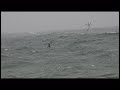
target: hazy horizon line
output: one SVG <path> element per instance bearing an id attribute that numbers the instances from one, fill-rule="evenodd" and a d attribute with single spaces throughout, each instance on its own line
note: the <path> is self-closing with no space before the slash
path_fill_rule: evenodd
<path id="1" fill-rule="evenodd" d="M 57 30 L 64 31 L 69 30 L 67 31 L 72 30 L 74 30 L 72 29 L 56 29 L 50 30 L 52 29 L 47 29 L 44 31 L 31 31 L 27 32 L 29 31 L 21 32 L 7 32 L 1 31 L 1 33 L 5 33 L 9 34 L 16 33 L 39 33 L 42 32 L 40 33 L 51 32 L 60 32 Z M 90 29 L 99 28 L 111 28 L 118 27 L 119 29 L 119 25 L 115 25 L 113 26 L 98 27 L 93 27 Z M 73 29 L 75 30 L 83 30 L 88 28 L 78 28 L 80 29 Z M 45 31 L 48 30 L 50 31 Z"/>

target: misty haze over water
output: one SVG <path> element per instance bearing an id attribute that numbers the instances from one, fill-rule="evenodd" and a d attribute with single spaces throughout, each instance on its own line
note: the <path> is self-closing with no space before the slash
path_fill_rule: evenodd
<path id="1" fill-rule="evenodd" d="M 87 28 L 86 24 L 89 22 L 91 22 L 91 28 L 103 28 L 108 27 L 119 26 L 119 12 L 1 12 L 1 31 L 4 32 L 10 33 L 25 32 L 49 32 L 53 31 L 68 30 L 78 30 Z"/>

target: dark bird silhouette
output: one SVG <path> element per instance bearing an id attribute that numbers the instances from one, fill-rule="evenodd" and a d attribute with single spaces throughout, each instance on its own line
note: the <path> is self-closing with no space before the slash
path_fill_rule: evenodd
<path id="1" fill-rule="evenodd" d="M 50 42 L 49 44 L 48 42 L 48 48 L 52 47 L 51 46 Z"/>
<path id="2" fill-rule="evenodd" d="M 51 44 L 53 43 L 53 40 L 50 40 L 48 44 L 48 48 L 51 48 Z"/>

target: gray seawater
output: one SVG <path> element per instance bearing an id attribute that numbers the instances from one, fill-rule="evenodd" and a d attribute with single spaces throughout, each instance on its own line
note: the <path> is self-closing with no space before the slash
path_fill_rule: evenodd
<path id="1" fill-rule="evenodd" d="M 31 36 L 20 38 L 7 39 L 3 39 L 1 45 L 1 78 L 119 78 L 119 34 L 117 33 L 112 33 L 106 34 L 108 33 L 98 34 L 83 34 L 85 35 L 75 33 L 67 34 L 53 34 L 55 33 L 48 35 L 42 35 L 34 37 L 29 37 Z M 51 47 L 51 48 L 46 47 L 50 41 L 51 42 L 52 40 Z"/>

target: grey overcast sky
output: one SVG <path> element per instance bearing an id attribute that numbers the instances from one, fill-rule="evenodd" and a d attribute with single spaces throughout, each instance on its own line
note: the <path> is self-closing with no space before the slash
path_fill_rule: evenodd
<path id="1" fill-rule="evenodd" d="M 56 30 L 57 31 L 67 29 L 79 29 L 86 28 L 85 25 L 87 22 L 91 22 L 93 28 L 100 27 L 109 27 L 119 25 L 119 12 L 1 12 L 1 31 L 4 32 L 40 32 Z"/>

